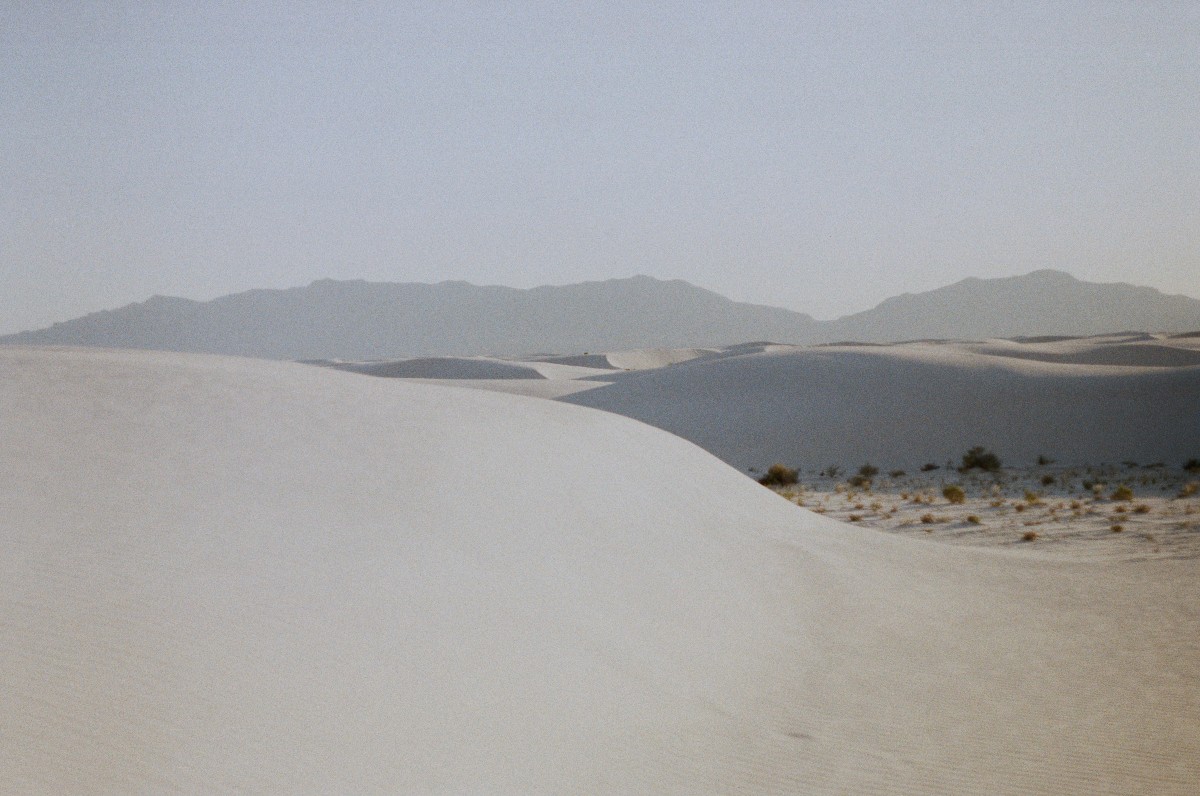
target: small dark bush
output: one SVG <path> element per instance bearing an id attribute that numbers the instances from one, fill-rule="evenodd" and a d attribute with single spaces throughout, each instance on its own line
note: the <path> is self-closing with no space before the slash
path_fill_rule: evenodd
<path id="1" fill-rule="evenodd" d="M 797 483 L 799 479 L 798 471 L 778 463 L 770 466 L 765 475 L 759 479 L 759 483 L 765 486 L 782 486 L 793 485 Z"/>
<path id="2" fill-rule="evenodd" d="M 878 468 L 868 463 L 866 463 L 859 468 L 858 473 L 860 475 L 867 479 L 871 479 L 878 474 L 879 470 Z"/>
<path id="3" fill-rule="evenodd" d="M 871 478 L 859 474 L 851 477 L 847 481 L 849 485 L 858 488 L 868 487 L 871 483 Z"/>
<path id="4" fill-rule="evenodd" d="M 1038 537 L 1038 533 L 1035 531 L 1025 531 L 1022 536 L 1022 541 L 1026 542 L 1030 542 L 1035 541 Z"/>
<path id="5" fill-rule="evenodd" d="M 1200 472 L 1200 459 L 1192 458 L 1183 464 L 1183 469 L 1188 472 L 1193 473 Z"/>
<path id="6" fill-rule="evenodd" d="M 960 486 L 951 484 L 944 487 L 942 492 L 947 501 L 953 504 L 960 504 L 964 502 L 965 498 L 965 492 Z"/>
<path id="7" fill-rule="evenodd" d="M 1044 486 L 1049 486 L 1053 484 L 1055 480 L 1054 476 L 1049 474 L 1041 476 L 1041 484 Z"/>
<path id="8" fill-rule="evenodd" d="M 1126 485 L 1121 485 L 1116 488 L 1111 495 L 1111 499 L 1117 501 L 1128 501 L 1133 499 L 1133 491 Z"/>
<path id="9" fill-rule="evenodd" d="M 1046 466 L 1055 463 L 1055 460 L 1044 455 L 1039 455 L 1036 461 L 1039 466 Z"/>
<path id="10" fill-rule="evenodd" d="M 905 476 L 906 474 L 904 470 L 893 470 L 888 474 L 892 478 L 900 478 Z"/>
<path id="11" fill-rule="evenodd" d="M 837 478 L 841 472 L 841 468 L 836 465 L 831 465 L 824 469 L 826 470 L 821 471 L 820 475 L 831 478 Z"/>
<path id="12" fill-rule="evenodd" d="M 975 446 L 963 455 L 960 470 L 964 472 L 974 469 L 978 469 L 988 472 L 994 472 L 1000 470 L 1001 462 L 997 456 L 982 446 Z"/>
<path id="13" fill-rule="evenodd" d="M 927 463 L 922 465 L 920 469 L 923 472 L 929 472 L 934 471 L 940 469 L 940 466 L 934 463 Z"/>

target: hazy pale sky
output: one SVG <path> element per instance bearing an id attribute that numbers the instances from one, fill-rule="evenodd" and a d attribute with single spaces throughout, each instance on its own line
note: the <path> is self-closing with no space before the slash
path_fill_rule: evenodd
<path id="1" fill-rule="evenodd" d="M 202 299 L 256 287 L 292 287 L 321 278 L 435 282 L 450 279 L 524 287 L 635 275 L 686 279 L 735 299 L 784 306 L 827 318 L 864 309 L 897 292 L 928 290 L 968 276 L 1004 276 L 1052 266 L 1093 281 L 1127 281 L 1200 297 L 1200 2 L 654 3 L 37 2 L 16 0 L 0 7 L 0 333 L 22 330 L 163 294 Z"/>

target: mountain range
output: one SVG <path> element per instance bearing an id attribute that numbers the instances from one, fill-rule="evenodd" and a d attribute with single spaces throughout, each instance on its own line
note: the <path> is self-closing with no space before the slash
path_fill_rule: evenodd
<path id="1" fill-rule="evenodd" d="M 805 344 L 840 341 L 881 342 L 917 339 L 979 339 L 997 337 L 1068 335 L 1079 336 L 1131 330 L 1177 333 L 1200 330 L 1200 300 L 1132 285 L 1088 283 L 1060 271 L 1044 270 L 1001 279 L 970 278 L 929 292 L 896 296 L 867 311 L 826 322 L 786 309 L 737 302 L 681 280 L 664 281 L 645 276 L 529 289 L 474 285 L 460 281 L 435 284 L 320 280 L 305 287 L 241 292 L 204 302 L 164 296 L 1 338 L 0 344 L 99 346 L 213 353 L 276 359 L 378 359 L 425 356 L 506 355 L 725 345 L 758 340 Z"/>

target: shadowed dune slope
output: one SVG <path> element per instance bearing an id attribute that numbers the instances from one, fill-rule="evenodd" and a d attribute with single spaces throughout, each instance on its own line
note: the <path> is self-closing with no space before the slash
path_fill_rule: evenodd
<path id="1" fill-rule="evenodd" d="M 962 344 L 909 344 L 896 346 L 828 347 L 788 349 L 679 365 L 560 399 L 630 416 L 687 438 L 737 467 L 764 467 L 776 461 L 807 466 L 875 464 L 886 467 L 914 467 L 926 462 L 956 461 L 969 446 L 986 445 L 1007 461 L 1029 463 L 1044 453 L 1066 463 L 1183 461 L 1200 451 L 1200 367 L 1123 367 L 1039 362 L 1056 354 L 1006 346 L 994 353 L 972 353 Z M 1146 346 L 1140 352 L 1155 365 L 1163 361 L 1162 348 Z M 1107 349 L 1111 359 L 1128 359 L 1130 349 Z M 1078 356 L 1105 359 L 1104 354 L 1082 352 Z M 1176 359 L 1186 361 L 1192 352 L 1179 350 Z"/>
<path id="2" fill-rule="evenodd" d="M 546 378 L 534 368 L 527 365 L 479 358 L 432 357 L 379 362 L 323 362 L 319 364 L 335 369 L 388 378 L 475 379 L 541 379 Z"/>
<path id="3" fill-rule="evenodd" d="M 1200 773 L 1197 585 L 1194 561 L 1098 567 L 917 543 L 827 521 L 785 502 L 683 440 L 627 419 L 547 401 L 356 376 L 298 365 L 140 352 L 0 349 L 0 677 L 0 792 L 782 793 L 1190 793 Z"/>

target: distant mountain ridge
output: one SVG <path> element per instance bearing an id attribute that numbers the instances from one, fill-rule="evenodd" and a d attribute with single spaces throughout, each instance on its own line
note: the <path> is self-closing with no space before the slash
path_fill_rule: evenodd
<path id="1" fill-rule="evenodd" d="M 1129 330 L 1177 333 L 1200 330 L 1200 300 L 1130 285 L 1087 283 L 1059 271 L 1040 270 L 1023 276 L 986 280 L 971 278 L 928 292 L 894 297 L 867 311 L 825 322 L 791 310 L 737 302 L 680 280 L 663 281 L 646 276 L 527 289 L 445 282 L 438 284 L 319 280 L 305 287 L 237 293 L 204 302 L 161 296 L 114 310 L 95 313 L 43 329 L 0 337 L 2 344 L 103 346 L 213 353 L 277 359 L 356 359 L 480 355 L 519 355 L 656 348 L 725 346 L 757 339 L 806 344 L 850 340 L 874 342 L 932 338 L 972 339 L 1026 335 L 1090 335 Z"/>
<path id="2" fill-rule="evenodd" d="M 356 359 L 493 354 L 516 355 L 551 352 L 720 345 L 763 337 L 786 339 L 807 335 L 814 319 L 789 310 L 735 302 L 680 280 L 665 281 L 639 276 L 634 278 L 524 289 L 453 282 L 434 284 L 320 280 L 305 287 L 277 290 L 252 290 L 203 302 L 160 296 L 115 310 L 95 313 L 40 330 L 1 337 L 0 343 L 72 345 L 156 349 L 238 355 L 277 359 Z"/>
<path id="3" fill-rule="evenodd" d="M 1127 331 L 1182 333 L 1200 328 L 1200 300 L 1181 295 L 1166 295 L 1152 288 L 1119 283 L 1109 284 L 1084 282 L 1064 272 L 1046 269 L 1019 276 L 984 280 L 972 277 L 925 293 L 905 294 L 890 298 L 870 310 L 823 323 L 823 333 L 840 339 L 848 337 L 872 343 L 929 338 L 978 338 L 1047 335 L 1087 336 Z"/>

